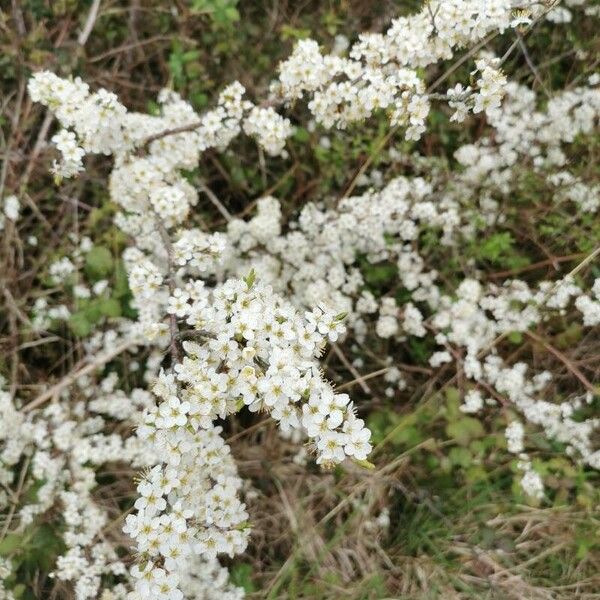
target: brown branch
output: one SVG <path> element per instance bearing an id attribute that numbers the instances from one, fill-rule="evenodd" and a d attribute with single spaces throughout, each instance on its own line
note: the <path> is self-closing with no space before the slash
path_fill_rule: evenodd
<path id="1" fill-rule="evenodd" d="M 175 284 L 173 276 L 173 252 L 172 245 L 169 234 L 165 227 L 161 221 L 159 216 L 151 206 L 150 209 L 154 216 L 155 223 L 160 234 L 166 251 L 168 264 L 167 269 L 167 273 L 169 293 L 172 297 L 175 289 Z M 179 329 L 177 323 L 177 319 L 175 314 L 169 314 L 170 345 L 170 351 L 174 363 L 179 363 L 182 359 L 182 355 L 178 344 L 179 334 Z"/>
<path id="2" fill-rule="evenodd" d="M 202 126 L 203 122 L 201 120 L 196 122 L 170 129 L 167 129 L 157 133 L 149 136 L 143 140 L 140 146 L 141 148 L 145 148 L 153 142 L 161 139 L 165 137 L 182 133 L 191 132 L 197 129 Z"/>
<path id="3" fill-rule="evenodd" d="M 121 344 L 110 351 L 100 355 L 94 360 L 83 367 L 74 371 L 66 376 L 59 382 L 21 409 L 26 413 L 40 406 L 50 399 L 55 398 L 65 389 L 70 386 L 78 379 L 92 372 L 96 369 L 105 365 L 117 356 L 134 346 L 136 342 L 130 340 Z"/>
<path id="4" fill-rule="evenodd" d="M 332 344 L 332 349 L 348 370 L 355 378 L 356 383 L 358 383 L 364 392 L 368 394 L 372 394 L 372 392 L 368 385 L 365 382 L 362 376 L 346 357 L 339 346 L 336 343 Z"/>
<path id="5" fill-rule="evenodd" d="M 189 330 L 185 331 L 180 331 L 177 335 L 177 340 L 194 339 L 200 339 L 205 338 L 216 339 L 216 334 L 205 330 Z"/>
<path id="6" fill-rule="evenodd" d="M 556 263 L 571 262 L 587 255 L 584 253 L 578 253 L 559 257 L 553 257 L 553 258 L 538 262 L 519 268 L 502 271 L 488 274 L 490 278 L 501 278 L 510 276 L 525 272 L 536 270 L 548 266 L 552 266 Z"/>
<path id="7" fill-rule="evenodd" d="M 530 330 L 524 331 L 528 336 L 548 350 L 552 354 L 565 365 L 570 372 L 582 383 L 587 390 L 595 394 L 598 390 L 589 381 L 585 376 L 570 359 L 540 336 Z"/>
<path id="8" fill-rule="evenodd" d="M 336 391 L 341 391 L 349 388 L 358 383 L 363 383 L 368 380 L 379 376 L 384 374 L 389 371 L 393 367 L 385 367 L 385 368 L 377 370 L 371 373 L 363 375 L 357 379 L 353 380 L 342 385 L 336 387 Z"/>
<path id="9" fill-rule="evenodd" d="M 228 223 L 233 219 L 231 214 L 214 193 L 206 184 L 204 181 L 200 180 L 198 184 L 201 191 L 208 197 L 211 202 L 217 209 L 226 220 Z"/>
<path id="10" fill-rule="evenodd" d="M 144 149 L 153 142 L 172 135 L 194 131 L 202 126 L 203 120 L 201 119 L 195 122 L 170 129 L 165 130 L 149 136 L 140 143 L 139 147 Z M 266 108 L 279 106 L 283 103 L 281 100 L 269 99 L 261 102 L 257 106 L 261 108 Z"/>

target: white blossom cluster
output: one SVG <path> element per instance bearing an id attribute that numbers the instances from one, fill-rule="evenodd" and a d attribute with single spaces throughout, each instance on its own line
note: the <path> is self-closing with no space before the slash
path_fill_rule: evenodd
<path id="1" fill-rule="evenodd" d="M 598 78 L 590 77 L 587 85 L 559 93 L 550 99 L 544 111 L 536 110 L 536 96 L 533 91 L 511 82 L 505 86 L 506 99 L 501 108 L 490 111 L 488 118 L 494 132 L 493 140 L 487 135 L 475 143 L 462 146 L 456 153 L 456 159 L 466 168 L 463 175 L 465 183 L 490 186 L 505 194 L 509 191 L 512 181 L 514 168 L 525 160 L 542 173 L 547 173 L 547 181 L 555 189 L 556 201 L 566 199 L 576 203 L 584 212 L 596 212 L 600 207 L 600 191 L 597 184 L 592 186 L 587 185 L 568 170 L 568 161 L 562 145 L 573 142 L 577 136 L 591 133 L 598 124 L 600 117 L 600 91 Z"/>
<path id="2" fill-rule="evenodd" d="M 128 395 L 114 388 L 116 377 L 107 377 L 97 389 L 88 378 L 78 381 L 80 399 L 74 402 L 53 403 L 25 415 L 15 404 L 8 392 L 0 391 L 0 478 L 3 490 L 18 491 L 34 499 L 22 504 L 14 517 L 18 531 L 22 531 L 38 517 L 51 510 L 60 510 L 64 524 L 62 536 L 67 549 L 58 559 L 53 577 L 73 584 L 77 599 L 96 598 L 103 587 L 102 577 L 109 574 L 126 581 L 127 568 L 117 555 L 116 548 L 103 533 L 110 520 L 106 510 L 93 494 L 97 486 L 96 469 L 109 463 L 121 463 L 139 468 L 152 462 L 152 456 L 147 445 L 141 444 L 131 435 L 132 427 L 141 422 L 141 413 L 152 401 L 151 393 L 138 388 Z M 111 421 L 114 417 L 129 425 L 129 435 L 122 436 L 112 431 Z M 5 509 L 14 499 L 3 491 L 0 495 L 0 507 Z M 125 585 L 119 584 L 116 589 L 125 597 Z M 14 467 L 25 460 L 25 472 Z"/>
<path id="3" fill-rule="evenodd" d="M 421 289 L 415 300 L 435 299 L 436 292 L 432 286 L 436 276 L 435 272 L 424 273 L 422 260 L 410 245 L 417 240 L 421 226 L 441 227 L 443 240 L 450 240 L 459 222 L 457 202 L 449 197 L 438 203 L 426 200 L 433 188 L 425 179 L 398 177 L 379 192 L 372 191 L 342 200 L 335 209 L 321 209 L 312 203 L 303 207 L 297 222 L 290 223 L 289 232 L 281 236 L 281 209 L 278 201 L 271 197 L 258 200 L 256 216 L 247 222 L 235 219 L 228 224 L 230 254 L 226 255 L 225 268 L 239 276 L 252 268 L 278 290 L 293 289 L 295 302 L 302 306 L 321 304 L 336 312 L 346 312 L 355 332 L 365 331 L 366 324 L 359 315 L 376 313 L 380 307 L 371 293 L 364 290 L 364 278 L 356 262 L 357 255 L 363 255 L 372 263 L 383 261 L 397 262 L 402 283 L 410 290 Z M 378 327 L 388 332 L 384 338 L 398 331 L 392 299 L 383 298 L 381 317 L 391 316 L 390 324 L 386 326 L 384 318 Z"/>
<path id="4" fill-rule="evenodd" d="M 14 595 L 11 591 L 6 589 L 5 580 L 10 576 L 12 569 L 12 564 L 10 560 L 0 556 L 0 597 L 6 600 L 14 600 Z"/>
<path id="5" fill-rule="evenodd" d="M 16 195 L 8 195 L 3 200 L 3 206 L 2 211 L 0 214 L 0 232 L 5 226 L 5 220 L 7 219 L 12 222 L 15 223 L 19 220 L 21 207 L 19 200 Z"/>
<path id="6" fill-rule="evenodd" d="M 86 235 L 80 238 L 74 234 L 69 234 L 68 241 L 72 248 L 68 256 L 63 256 L 54 260 L 48 266 L 47 272 L 49 281 L 55 288 L 47 295 L 39 296 L 33 304 L 31 323 L 33 330 L 38 331 L 49 330 L 55 322 L 68 321 L 72 314 L 72 308 L 63 303 L 57 304 L 52 297 L 54 291 L 69 288 L 75 301 L 75 308 L 80 300 L 109 299 L 113 289 L 109 280 L 104 278 L 91 282 L 84 279 L 81 274 L 88 256 L 93 247 L 93 241 Z M 114 327 L 113 335 L 122 334 L 133 329 L 132 323 L 120 318 L 113 318 L 109 320 Z"/>
<path id="7" fill-rule="evenodd" d="M 405 126 L 407 139 L 417 140 L 425 130 L 425 122 L 430 110 L 430 102 L 424 81 L 417 70 L 433 63 L 451 58 L 456 50 L 479 41 L 492 31 L 502 31 L 514 25 L 511 17 L 514 7 L 509 0 L 482 2 L 478 0 L 429 1 L 418 14 L 395 19 L 386 34 L 372 33 L 361 34 L 357 43 L 351 47 L 347 59 L 335 52 L 329 55 L 322 54 L 317 42 L 308 38 L 299 42 L 290 58 L 279 65 L 280 76 L 271 86 L 272 97 L 287 103 L 307 95 L 313 96 L 308 105 L 317 122 L 326 127 L 346 128 L 350 123 L 364 120 L 380 109 L 389 111 L 392 125 Z M 448 94 L 448 100 L 461 103 L 455 108 L 466 117 L 467 97 L 471 108 L 476 113 L 499 106 L 506 80 L 498 66 L 480 60 L 476 65 L 481 77 L 476 80 L 477 93 L 470 88 L 456 88 Z M 531 8 L 528 14 L 539 13 L 539 8 L 533 3 L 524 2 L 524 8 Z"/>
<path id="8" fill-rule="evenodd" d="M 227 225 L 231 251 L 226 260 L 226 272 L 239 274 L 252 268 L 279 290 L 293 290 L 293 301 L 301 307 L 319 303 L 348 313 L 347 321 L 358 340 L 373 329 L 369 315 L 378 315 L 373 330 L 382 338 L 424 337 L 430 331 L 442 348 L 431 356 L 430 364 L 435 368 L 453 360 L 449 347 L 467 350 L 461 363 L 466 375 L 476 382 L 494 386 L 499 394 L 506 395 L 531 423 L 542 428 L 548 436 L 565 444 L 588 465 L 598 467 L 598 453 L 591 441 L 599 423 L 594 418 L 579 423 L 570 416 L 574 409 L 569 401 L 557 406 L 535 398 L 525 377 L 512 394 L 503 383 L 512 369 L 481 357 L 494 349 L 494 341 L 512 332 L 522 332 L 547 318 L 550 311 L 564 314 L 573 305 L 581 314 L 584 326 L 593 327 L 599 323 L 599 286 L 597 279 L 588 293 L 571 279 L 541 282 L 536 290 L 516 278 L 501 286 L 485 284 L 473 278 L 464 280 L 452 294 L 444 293 L 434 269 L 426 268 L 427 256 L 420 253 L 418 239 L 424 228 L 440 230 L 440 243 L 452 247 L 473 236 L 472 224 L 477 216 L 462 207 L 470 197 L 489 213 L 488 224 L 500 223 L 498 195 L 509 195 L 516 181 L 515 172 L 526 161 L 546 176 L 551 189 L 563 181 L 572 182 L 575 176 L 567 177 L 565 147 L 576 135 L 590 133 L 599 121 L 597 81 L 591 77 L 591 85 L 558 95 L 549 102 L 547 112 L 534 112 L 534 95 L 526 89 L 509 85 L 509 101 L 492 112 L 493 137 L 459 149 L 456 156 L 466 168 L 449 183 L 445 177 L 436 185 L 435 174 L 429 182 L 419 177 L 395 179 L 379 192 L 372 191 L 340 201 L 335 208 L 327 209 L 310 204 L 303 208 L 297 221 L 288 224 L 288 231 L 283 234 L 281 205 L 271 196 L 258 200 L 256 216 L 247 221 L 235 219 Z M 366 288 L 356 257 L 365 256 L 370 263 L 396 263 L 401 284 L 412 293 L 412 301 L 398 307 L 394 298 L 382 297 L 378 302 Z M 587 213 L 597 210 L 597 189 L 580 180 L 582 194 L 555 194 L 557 205 L 567 199 Z M 486 403 L 477 389 L 466 396 L 463 412 L 478 413 Z M 427 322 L 415 300 L 431 314 Z"/>
<path id="9" fill-rule="evenodd" d="M 308 39 L 300 41 L 289 58 L 279 65 L 279 77 L 271 85 L 271 97 L 265 105 L 255 105 L 244 98 L 245 88 L 237 81 L 221 92 L 216 108 L 200 116 L 174 92 L 164 91 L 158 97 L 163 112 L 159 117 L 128 112 L 115 95 L 103 89 L 93 93 L 81 79 L 67 80 L 45 71 L 34 74 L 29 85 L 30 97 L 50 108 L 64 128 L 52 138 L 63 158 L 53 166 L 57 177 L 72 177 L 82 170 L 82 159 L 86 153 L 112 154 L 122 160 L 135 149 L 149 144 L 152 154 L 161 156 L 162 166 L 193 166 L 198 160 L 199 153 L 209 148 L 224 149 L 242 130 L 255 138 L 268 154 L 281 155 L 286 139 L 294 132 L 290 121 L 277 113 L 271 105 L 289 103 L 307 94 L 311 96 L 308 106 L 317 121 L 326 127 L 346 128 L 349 123 L 364 120 L 380 109 L 389 111 L 392 124 L 405 127 L 407 139 L 420 139 L 431 106 L 426 84 L 417 69 L 452 57 L 456 50 L 478 42 L 489 33 L 520 25 L 511 19 L 516 7 L 508 0 L 446 0 L 429 2 L 417 15 L 395 19 L 386 34 L 361 34 L 346 58 L 338 52 L 323 55 L 316 41 Z M 458 87 L 450 90 L 446 98 L 463 118 L 468 104 L 474 112 L 489 111 L 499 105 L 506 80 L 497 61 L 481 59 L 476 63 L 476 89 Z M 539 3 L 523 0 L 521 8 L 534 17 L 541 13 Z M 152 176 L 144 169 L 138 176 Z"/>
<path id="10" fill-rule="evenodd" d="M 219 422 L 243 409 L 270 414 L 284 433 L 302 433 L 318 464 L 333 465 L 347 458 L 362 464 L 371 450 L 370 433 L 347 394 L 337 393 L 320 371 L 318 360 L 327 341 L 333 344 L 348 331 L 361 344 L 373 333 L 391 343 L 432 336 L 436 347 L 429 364 L 434 370 L 454 361 L 471 385 L 459 409 L 475 416 L 494 403 L 490 391 L 506 400 L 525 421 L 512 420 L 506 431 L 508 450 L 518 456 L 522 488 L 534 498 L 543 498 L 544 488 L 527 455 L 526 426 L 536 427 L 566 446 L 567 452 L 591 467 L 600 468 L 600 452 L 592 443 L 599 419 L 579 419 L 577 412 L 592 402 L 591 393 L 555 404 L 543 397 L 552 377 L 546 371 L 529 376 L 527 363 L 505 364 L 494 343 L 513 332 L 524 333 L 554 313 L 563 316 L 575 306 L 585 328 L 600 324 L 600 279 L 589 290 L 571 277 L 532 286 L 516 278 L 497 285 L 480 280 L 476 270 L 452 288 L 441 281 L 422 244 L 422 234 L 435 231 L 438 245 L 453 252 L 476 235 L 475 215 L 489 226 L 502 224 L 501 201 L 512 192 L 517 171 L 525 163 L 543 175 L 557 203 L 568 202 L 590 214 L 600 208 L 600 190 L 569 171 L 566 145 L 597 128 L 600 106 L 597 78 L 551 98 L 542 112 L 532 91 L 507 81 L 498 58 L 479 54 L 469 87 L 458 84 L 444 95 L 455 121 L 462 121 L 471 113 L 485 113 L 491 133 L 457 151 L 460 172 L 396 177 L 381 189 L 370 188 L 360 195 L 303 206 L 298 216 L 287 220 L 278 199 L 259 198 L 255 215 L 247 220 L 231 218 L 224 233 L 199 229 L 193 211 L 203 197 L 181 172 L 195 169 L 208 148 L 225 149 L 242 130 L 270 155 L 285 155 L 285 142 L 293 132 L 293 124 L 274 109 L 304 97 L 317 124 L 342 129 L 383 109 L 410 140 L 423 134 L 434 97 L 423 76 L 423 68 L 478 42 L 492 32 L 525 26 L 542 16 L 558 20 L 537 3 L 522 2 L 524 11 L 516 20 L 510 0 L 430 0 L 418 14 L 397 19 L 385 34 L 362 34 L 355 46 L 324 55 L 315 40 L 302 40 L 282 65 L 267 102 L 254 105 L 238 82 L 222 90 L 215 108 L 200 116 L 178 95 L 168 90 L 159 94 L 160 117 L 130 112 L 106 89 L 94 93 L 79 79 L 67 80 L 42 71 L 30 80 L 29 94 L 54 112 L 62 128 L 52 139 L 63 158 L 52 167 L 58 178 L 74 176 L 83 169 L 84 154 L 99 153 L 115 157 L 109 184 L 111 198 L 120 209 L 114 222 L 132 241 L 123 256 L 137 317 L 85 342 L 89 355 L 114 346 L 119 333 L 159 349 L 145 362 L 154 395 L 139 389 L 125 396 L 112 377 L 80 402 L 54 403 L 23 416 L 7 393 L 0 396 L 0 476 L 6 485 L 14 484 L 14 467 L 23 456 L 31 456 L 33 478 L 43 482 L 35 501 L 20 511 L 22 525 L 59 502 L 65 516 L 67 553 L 59 559 L 54 576 L 74 584 L 78 600 L 97 596 L 106 573 L 120 580 L 110 597 L 122 599 L 240 598 L 242 591 L 229 584 L 216 556 L 242 553 L 248 542 L 250 517 L 243 501 L 242 484 Z M 143 471 L 133 512 L 126 517 L 124 532 L 134 540 L 137 562 L 128 574 L 113 547 L 101 538 L 108 516 L 94 498 L 95 466 L 119 460 Z M 389 264 L 411 299 L 400 304 L 393 296 L 376 297 L 367 287 L 363 265 Z M 57 286 L 77 272 L 80 255 L 56 260 L 48 270 Z M 39 330 L 70 314 L 40 298 L 35 308 Z M 406 385 L 401 369 L 388 356 L 386 380 L 392 395 Z M 105 292 L 106 286 L 90 290 L 78 283 L 73 292 L 80 299 Z M 17 220 L 18 200 L 4 205 L 7 218 Z M 127 424 L 128 434 L 116 433 L 111 418 Z"/>
<path id="11" fill-rule="evenodd" d="M 406 242 L 416 240 L 420 224 L 418 215 L 428 215 L 428 225 L 444 226 L 449 236 L 460 224 L 458 203 L 447 201 L 448 212 L 437 215 L 433 205 L 424 199 L 432 187 L 417 179 L 409 181 L 400 177 L 379 193 L 350 198 L 335 211 L 321 211 L 310 205 L 303 209 L 298 226 L 285 235 L 276 237 L 281 228 L 279 221 L 280 206 L 273 198 L 262 199 L 257 206 L 257 216 L 248 222 L 234 221 L 228 226 L 232 247 L 240 254 L 229 258 L 229 269 L 255 268 L 260 275 L 285 288 L 292 286 L 298 306 L 319 302 L 348 312 L 348 322 L 359 339 L 371 330 L 369 315 L 378 314 L 374 330 L 381 337 L 426 336 L 429 330 L 442 347 L 463 348 L 466 352 L 461 364 L 465 374 L 476 382 L 489 384 L 508 398 L 530 423 L 542 427 L 549 437 L 565 443 L 588 464 L 598 469 L 598 450 L 593 449 L 592 436 L 600 423 L 595 418 L 580 422 L 571 418 L 574 408 L 570 402 L 558 405 L 535 398 L 535 391 L 541 392 L 550 381 L 546 374 L 534 388 L 524 376 L 524 362 L 508 369 L 493 353 L 483 363 L 480 356 L 492 349 L 495 339 L 513 332 L 524 331 L 543 320 L 549 311 L 564 312 L 572 304 L 582 313 L 584 326 L 598 325 L 598 279 L 588 295 L 569 278 L 553 282 L 541 282 L 538 289 L 531 289 L 524 281 L 512 280 L 502 286 L 484 285 L 475 279 L 464 279 L 452 296 L 444 294 L 436 281 L 437 273 L 424 268 L 425 258 L 419 254 L 417 246 L 407 246 Z M 411 301 L 399 307 L 394 299 L 384 297 L 378 302 L 369 292 L 361 291 L 363 279 L 354 261 L 357 254 L 365 254 L 375 263 L 384 258 L 397 261 L 399 278 L 406 289 L 413 291 L 413 299 L 426 304 L 433 315 L 425 322 L 424 314 Z M 477 413 L 485 405 L 480 393 L 474 390 L 465 399 L 464 412 Z M 449 352 L 442 350 L 432 356 L 430 363 L 435 367 L 453 360 Z M 411 207 L 410 198 L 419 198 L 419 188 L 425 196 Z M 397 243 L 390 243 L 392 233 L 400 238 Z"/>
<path id="12" fill-rule="evenodd" d="M 0 509 L 7 508 L 14 499 L 3 490 L 14 490 L 33 499 L 21 504 L 15 517 L 16 531 L 23 531 L 37 518 L 51 511 L 59 511 L 64 521 L 62 536 L 67 551 L 58 558 L 52 577 L 72 584 L 77 600 L 103 597 L 121 600 L 132 597 L 130 591 L 141 571 L 134 569 L 132 576 L 116 551 L 127 544 L 115 532 L 119 529 L 96 494 L 98 483 L 95 470 L 110 464 L 149 469 L 158 462 L 155 443 L 134 434 L 134 427 L 144 428 L 144 415 L 154 408 L 153 394 L 139 388 L 127 393 L 115 387 L 118 382 L 117 374 L 112 372 L 97 384 L 87 376 L 77 381 L 78 400 L 71 402 L 54 403 L 25 415 L 5 391 L 0 391 Z M 243 590 L 229 584 L 227 572 L 214 560 L 200 561 L 188 555 L 189 569 L 182 572 L 181 586 L 186 598 L 205 597 L 236 600 L 242 597 Z M 212 428 L 201 438 L 207 462 L 203 468 L 219 481 L 212 494 L 213 509 L 212 518 L 226 513 L 227 495 L 233 486 L 241 485 L 227 447 L 218 434 L 220 428 Z M 186 535 L 191 536 L 193 529 L 182 530 L 172 513 L 171 524 L 181 535 L 171 552 L 176 556 L 177 548 L 185 550 Z M 142 493 L 136 503 L 136 509 L 145 504 L 146 514 L 150 513 L 148 494 Z M 29 467 L 24 478 L 20 469 L 14 470 L 24 460 Z M 186 484 L 172 478 L 169 469 L 166 475 L 172 486 Z M 0 581 L 11 574 L 9 564 L 5 572 L 0 570 Z M 156 466 L 149 472 L 148 479 L 161 468 Z M 160 526 L 168 530 L 170 525 L 163 519 Z M 118 428 L 112 427 L 115 419 L 122 425 Z M 131 514 L 127 520 L 127 528 L 133 523 Z M 163 475 L 160 485 L 168 486 Z M 183 554 L 177 560 L 186 561 Z M 240 531 L 239 535 L 244 537 L 248 534 Z M 167 542 L 161 538 L 163 549 Z"/>
<path id="13" fill-rule="evenodd" d="M 184 357 L 171 374 L 162 373 L 153 389 L 160 403 L 145 413 L 145 425 L 138 429 L 138 435 L 151 444 L 162 461 L 144 477 L 138 487 L 137 513 L 128 516 L 125 531 L 134 538 L 144 564 L 133 573 L 139 580 L 136 589 L 141 598 L 149 593 L 158 598 L 170 598 L 171 588 L 179 589 L 180 573 L 190 572 L 189 563 L 195 555 L 210 561 L 223 552 L 232 556 L 245 550 L 248 534 L 247 511 L 237 496 L 242 484 L 216 421 L 236 412 L 246 405 L 251 412 L 268 411 L 284 431 L 304 428 L 314 443 L 318 463 L 336 463 L 348 456 L 360 461 L 365 460 L 371 448 L 369 441 L 370 433 L 356 416 L 348 395 L 336 393 L 321 376 L 316 361 L 327 338 L 334 341 L 343 330 L 341 319 L 319 309 L 308 312 L 303 319 L 294 308 L 258 282 L 229 279 L 225 284 L 211 289 L 194 280 L 186 289 L 177 288 L 169 300 L 169 312 L 187 323 L 203 342 L 183 341 Z"/>

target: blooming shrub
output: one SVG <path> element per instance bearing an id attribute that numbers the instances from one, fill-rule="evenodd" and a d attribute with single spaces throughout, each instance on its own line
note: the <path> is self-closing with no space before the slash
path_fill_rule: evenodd
<path id="1" fill-rule="evenodd" d="M 576 10 L 593 19 L 598 11 L 584 2 L 553 3 L 467 0 L 430 0 L 417 13 L 395 19 L 385 33 L 363 33 L 349 49 L 327 53 L 312 39 L 301 39 L 281 64 L 265 98 L 251 102 L 241 82 L 228 83 L 212 108 L 200 113 L 171 88 L 160 91 L 152 114 L 129 111 L 113 92 L 45 70 L 34 72 L 27 87 L 31 101 L 44 105 L 60 126 L 51 138 L 59 157 L 51 167 L 57 186 L 82 174 L 93 154 L 112 157 L 108 185 L 116 226 L 127 243 L 117 266 L 95 239 L 77 239 L 75 252 L 52 260 L 47 269 L 51 285 L 68 287 L 75 273 L 93 274 L 94 283 L 72 285 L 73 297 L 95 311 L 93 326 L 105 318 L 110 326 L 95 332 L 86 313 L 75 313 L 40 296 L 31 309 L 31 328 L 42 332 L 65 320 L 85 344 L 87 360 L 71 377 L 28 401 L 6 383 L 0 395 L 0 480 L 3 488 L 27 486 L 35 492 L 19 506 L 1 491 L 0 508 L 8 507 L 5 536 L 28 530 L 38 516 L 60 508 L 64 522 L 59 555 L 51 575 L 71 587 L 76 598 L 240 598 L 244 590 L 231 582 L 217 558 L 239 556 L 251 543 L 252 514 L 245 502 L 249 487 L 240 476 L 224 428 L 237 412 L 267 413 L 299 448 L 295 460 L 328 469 L 353 462 L 368 478 L 374 441 L 360 402 L 329 381 L 323 370 L 325 350 L 380 344 L 388 349 L 382 370 L 389 399 L 410 385 L 394 350 L 417 343 L 428 350 L 422 371 L 443 373 L 451 365 L 461 378 L 460 419 L 448 427 L 451 437 L 466 440 L 489 414 L 501 416 L 505 450 L 516 456 L 514 472 L 525 498 L 542 503 L 546 496 L 544 478 L 535 465 L 530 438 L 540 435 L 585 468 L 600 469 L 600 451 L 595 442 L 600 420 L 592 411 L 598 387 L 537 333 L 539 327 L 558 320 L 589 331 L 600 325 L 600 278 L 581 275 L 600 251 L 592 248 L 566 276 L 532 282 L 509 275 L 501 282 L 487 279 L 466 251 L 476 244 L 491 263 L 512 246 L 510 234 L 497 232 L 506 220 L 506 203 L 533 177 L 548 207 L 567 206 L 574 222 L 593 228 L 600 205 L 600 185 L 570 162 L 571 147 L 596 131 L 600 117 L 600 76 L 590 73 L 544 100 L 502 70 L 508 55 L 538 23 L 548 21 L 560 28 Z M 253 209 L 234 217 L 204 183 L 190 176 L 209 152 L 225 152 L 243 132 L 274 160 L 289 160 L 287 145 L 301 127 L 288 112 L 301 102 L 313 128 L 353 132 L 362 122 L 383 117 L 388 135 L 398 130 L 409 143 L 425 135 L 433 109 L 459 123 L 484 114 L 486 131 L 453 149 L 449 170 L 431 156 L 389 151 L 388 163 L 409 162 L 410 171 L 383 182 L 365 167 L 341 196 L 306 203 L 290 215 L 275 189 L 257 199 Z M 579 390 L 555 399 L 555 375 L 501 347 L 507 339 L 518 345 L 525 339 L 545 347 L 569 367 Z M 105 509 L 94 494 L 101 470 L 114 463 L 125 465 L 125 481 L 136 480 L 137 494 L 125 516 Z M 132 389 L 111 362 L 125 352 L 139 357 L 134 366 L 145 386 Z M 209 197 L 227 224 L 211 228 L 198 216 L 202 194 Z M 455 60 L 470 61 L 470 78 L 443 90 Z M 444 255 L 465 259 L 460 278 L 449 282 L 440 263 Z M 482 50 L 488 37 L 505 34 L 511 41 L 504 57 Z M 6 197 L 2 225 L 19 220 L 19 194 Z M 124 538 L 103 535 L 109 521 L 120 518 Z M 389 528 L 392 517 L 387 506 L 369 528 Z M 403 292 L 395 295 L 377 287 L 392 278 Z M 441 65 L 443 76 L 432 77 L 431 65 Z M 363 365 L 359 356 L 350 365 L 351 373 Z M 13 568 L 3 562 L 7 582 Z"/>

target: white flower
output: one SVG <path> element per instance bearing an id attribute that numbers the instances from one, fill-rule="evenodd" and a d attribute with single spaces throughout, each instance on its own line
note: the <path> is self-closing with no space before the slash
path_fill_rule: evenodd
<path id="1" fill-rule="evenodd" d="M 4 198 L 4 207 L 3 211 L 5 216 L 12 221 L 15 222 L 19 219 L 20 203 L 16 195 L 11 195 Z"/>
<path id="2" fill-rule="evenodd" d="M 174 290 L 173 295 L 169 299 L 169 305 L 167 309 L 167 312 L 176 316 L 180 318 L 185 317 L 189 313 L 190 307 L 188 303 L 190 298 L 188 294 L 184 291 L 179 288 Z"/>

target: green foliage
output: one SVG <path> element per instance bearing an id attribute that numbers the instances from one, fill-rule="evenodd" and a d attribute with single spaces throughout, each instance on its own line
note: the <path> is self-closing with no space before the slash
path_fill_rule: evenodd
<path id="1" fill-rule="evenodd" d="M 411 359 L 417 364 L 426 365 L 428 361 L 435 349 L 435 342 L 430 338 L 420 338 L 412 336 L 408 338 L 408 348 Z"/>
<path id="2" fill-rule="evenodd" d="M 237 8 L 238 0 L 191 0 L 191 8 L 193 12 L 209 15 L 216 25 L 223 26 L 229 26 L 240 20 L 240 14 Z"/>
<path id="3" fill-rule="evenodd" d="M 508 232 L 499 232 L 492 235 L 482 242 L 478 239 L 477 244 L 476 256 L 481 259 L 489 262 L 494 265 L 509 268 L 520 268 L 530 263 L 527 257 L 520 255 L 516 247 L 516 241 L 512 234 Z"/>
<path id="4" fill-rule="evenodd" d="M 485 434 L 481 421 L 475 418 L 466 416 L 449 423 L 446 428 L 446 432 L 450 439 L 452 439 L 462 446 L 466 446 L 473 440 L 481 437 Z"/>
<path id="5" fill-rule="evenodd" d="M 425 439 L 426 433 L 425 429 L 431 418 L 431 412 L 426 409 L 415 411 L 405 415 L 401 415 L 395 412 L 391 409 L 381 409 L 370 414 L 367 418 L 367 423 L 372 433 L 372 441 L 376 446 L 385 442 L 398 448 L 407 449 L 413 448 Z"/>
<path id="6" fill-rule="evenodd" d="M 256 592 L 256 588 L 252 580 L 253 569 L 251 564 L 240 562 L 233 565 L 230 571 L 230 577 L 233 584 L 243 588 L 248 593 Z"/>
<path id="7" fill-rule="evenodd" d="M 123 299 L 114 295 L 110 297 L 101 297 L 90 299 L 80 300 L 79 303 L 81 308 L 72 314 L 69 319 L 69 325 L 74 335 L 78 337 L 84 337 L 90 334 L 93 330 L 95 325 L 99 324 L 105 318 L 115 318 L 121 316 L 128 307 L 123 305 Z"/>
<path id="8" fill-rule="evenodd" d="M 508 340 L 513 344 L 517 345 L 521 344 L 523 339 L 523 335 L 521 332 L 517 331 L 513 331 L 508 334 Z"/>
<path id="9" fill-rule="evenodd" d="M 174 42 L 172 51 L 169 57 L 168 65 L 173 84 L 176 89 L 183 89 L 190 78 L 191 80 L 199 75 L 199 67 L 198 60 L 200 57 L 200 52 L 197 50 L 186 50 L 180 41 Z"/>
<path id="10" fill-rule="evenodd" d="M 398 270 L 395 264 L 386 262 L 376 263 L 371 263 L 364 257 L 359 257 L 358 261 L 363 277 L 368 289 L 377 297 L 379 297 L 392 287 L 398 280 Z"/>
<path id="11" fill-rule="evenodd" d="M 6 557 L 12 555 L 15 551 L 19 549 L 21 545 L 23 540 L 23 536 L 19 534 L 7 534 L 0 542 L 0 556 Z"/>
<path id="12" fill-rule="evenodd" d="M 90 334 L 92 330 L 93 323 L 84 312 L 76 312 L 71 315 L 69 319 L 69 326 L 74 335 L 81 338 L 86 336 Z"/>
<path id="13" fill-rule="evenodd" d="M 33 582 L 40 572 L 50 573 L 56 564 L 56 559 L 65 552 L 66 548 L 59 531 L 46 522 L 39 524 L 33 524 L 20 533 L 8 533 L 0 542 L 0 557 L 9 559 L 13 570 L 3 582 L 6 588 L 11 590 L 15 598 L 33 600 L 37 597 L 30 593 L 31 586 L 29 582 Z"/>
<path id="14" fill-rule="evenodd" d="M 297 40 L 301 40 L 310 37 L 311 33 L 309 29 L 305 28 L 301 28 L 293 27 L 289 25 L 283 25 L 281 28 L 281 36 L 282 40 L 290 40 L 288 39 Z"/>
<path id="15" fill-rule="evenodd" d="M 514 239 L 510 233 L 504 232 L 500 233 L 497 233 L 491 236 L 480 245 L 480 254 L 482 258 L 494 263 L 500 262 L 503 257 L 514 251 Z"/>
<path id="16" fill-rule="evenodd" d="M 556 336 L 554 343 L 558 349 L 565 350 L 573 347 L 579 343 L 583 336 L 583 327 L 578 323 L 572 323 L 563 331 Z"/>
<path id="17" fill-rule="evenodd" d="M 106 279 L 110 282 L 109 291 L 97 297 L 76 299 L 76 310 L 72 312 L 68 322 L 70 330 L 75 336 L 80 338 L 88 336 L 94 329 L 98 325 L 107 319 L 133 314 L 129 305 L 131 297 L 125 269 L 121 260 L 116 260 L 110 250 L 104 246 L 94 246 L 86 255 L 85 260 L 84 271 L 91 283 Z"/>
<path id="18" fill-rule="evenodd" d="M 92 281 L 97 281 L 106 277 L 110 274 L 113 268 L 113 257 L 111 252 L 108 248 L 101 246 L 95 246 L 86 254 L 85 265 L 85 271 Z"/>
<path id="19" fill-rule="evenodd" d="M 254 269 L 252 269 L 248 275 L 244 278 L 244 282 L 246 283 L 248 289 L 252 288 L 256 280 L 256 273 Z"/>

